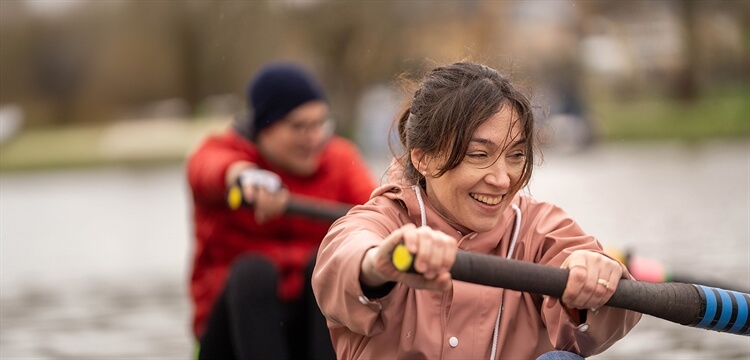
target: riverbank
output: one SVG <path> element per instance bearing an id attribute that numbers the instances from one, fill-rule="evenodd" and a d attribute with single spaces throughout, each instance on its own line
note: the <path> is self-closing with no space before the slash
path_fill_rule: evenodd
<path id="1" fill-rule="evenodd" d="M 174 118 L 165 119 L 124 120 L 93 125 L 79 125 L 64 127 L 23 128 L 8 140 L 0 143 L 0 172 L 89 167 L 107 165 L 132 165 L 176 163 L 184 160 L 189 151 L 209 132 L 225 128 L 231 121 L 231 117 L 204 117 L 191 119 Z M 589 103 L 590 123 L 587 128 L 598 143 L 647 142 L 674 141 L 694 144 L 717 140 L 741 141 L 750 139 L 750 90 L 743 87 L 736 89 L 726 89 L 705 94 L 702 98 L 690 103 L 681 103 L 668 99 L 645 96 L 625 100 L 600 98 Z M 571 129 L 565 128 L 559 134 L 570 133 Z"/>
<path id="2" fill-rule="evenodd" d="M 221 118 L 183 119 L 154 119 L 121 121 L 98 125 L 59 127 L 23 130 L 6 142 L 0 145 L 0 171 L 9 172 L 48 169 L 59 169 L 100 166 L 105 165 L 145 165 L 165 163 L 175 163 L 184 160 L 189 151 L 209 132 L 222 130 L 231 123 L 231 118 Z"/>
<path id="3" fill-rule="evenodd" d="M 159 164 L 172 164 L 181 162 L 203 137 L 212 132 L 224 130 L 231 122 L 231 118 L 206 118 L 189 120 L 183 119 L 155 119 L 122 121 L 98 125 L 62 127 L 24 130 L 0 145 L 0 172 L 6 173 L 11 172 L 127 165 L 128 166 L 145 166 Z M 702 137 L 693 136 L 688 138 L 663 133 L 661 137 L 631 136 L 620 139 L 612 135 L 600 141 L 604 143 L 673 142 L 693 144 L 717 141 L 741 142 L 750 141 L 750 137 L 707 134 Z"/>

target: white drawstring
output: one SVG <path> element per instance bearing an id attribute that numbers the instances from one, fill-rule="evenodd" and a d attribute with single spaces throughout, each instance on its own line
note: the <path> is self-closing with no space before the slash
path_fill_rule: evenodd
<path id="1" fill-rule="evenodd" d="M 516 214 L 516 218 L 514 222 L 514 226 L 511 243 L 509 249 L 508 253 L 506 257 L 507 259 L 511 259 L 513 254 L 517 239 L 520 228 L 522 215 L 520 210 L 517 205 L 513 204 L 511 206 Z"/>
<path id="2" fill-rule="evenodd" d="M 520 209 L 514 203 L 510 206 L 514 211 L 516 215 L 513 231 L 511 237 L 511 243 L 506 258 L 511 259 L 514 251 L 520 228 L 522 217 Z M 493 333 L 493 341 L 490 360 L 494 360 L 497 352 L 497 346 L 499 331 L 499 325 L 503 307 L 501 298 L 500 308 L 497 316 Z M 420 189 L 418 185 L 413 185 L 412 188 L 415 191 L 420 208 L 420 214 L 422 226 L 426 226 L 426 213 Z"/>
<path id="3" fill-rule="evenodd" d="M 417 185 L 413 185 L 412 188 L 415 191 L 420 208 L 421 222 L 421 226 L 426 226 L 426 213 L 423 201 L 421 195 L 420 187 Z"/>
<path id="4" fill-rule="evenodd" d="M 514 204 L 510 205 L 516 214 L 510 247 L 506 258 L 511 260 L 515 246 L 518 236 L 522 217 L 520 209 Z M 499 333 L 499 325 L 501 316 L 503 309 L 503 303 L 501 298 L 500 307 L 496 321 L 493 333 L 493 340 L 491 352 L 489 360 L 494 360 L 496 356 L 497 350 L 497 345 Z"/>

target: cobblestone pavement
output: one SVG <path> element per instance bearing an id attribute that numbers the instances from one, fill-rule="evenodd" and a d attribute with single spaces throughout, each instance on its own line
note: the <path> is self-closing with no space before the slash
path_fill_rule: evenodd
<path id="1" fill-rule="evenodd" d="M 189 333 L 189 310 L 186 289 L 190 244 L 189 212 L 181 165 L 161 168 L 113 168 L 46 173 L 3 174 L 0 178 L 0 359 L 190 359 L 193 345 Z M 556 203 L 576 218 L 586 231 L 598 237 L 606 246 L 623 249 L 667 263 L 675 273 L 688 274 L 750 289 L 750 142 L 695 144 L 611 144 L 580 153 L 549 153 L 536 172 L 530 188 L 530 195 Z M 750 359 L 750 338 L 690 328 L 645 316 L 641 323 L 624 339 L 596 359 Z M 378 173 L 383 166 L 373 166 Z"/>

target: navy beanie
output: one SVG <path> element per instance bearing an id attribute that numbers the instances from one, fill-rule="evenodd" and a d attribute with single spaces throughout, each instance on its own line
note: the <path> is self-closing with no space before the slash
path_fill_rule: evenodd
<path id="1" fill-rule="evenodd" d="M 248 96 L 248 105 L 253 112 L 250 134 L 252 139 L 256 139 L 259 132 L 276 121 L 282 118 L 295 108 L 304 103 L 314 100 L 325 100 L 324 94 L 313 78 L 301 68 L 293 64 L 287 63 L 277 63 L 265 67 L 259 71 L 250 83 L 247 90 Z"/>

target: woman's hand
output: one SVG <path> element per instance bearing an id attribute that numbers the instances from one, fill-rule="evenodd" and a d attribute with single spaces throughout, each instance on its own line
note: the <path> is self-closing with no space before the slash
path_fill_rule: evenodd
<path id="1" fill-rule="evenodd" d="M 241 185 L 242 197 L 246 203 L 251 204 L 254 210 L 254 216 L 257 223 L 262 224 L 283 214 L 288 206 L 290 195 L 289 191 L 284 187 L 280 177 L 276 174 L 267 170 L 259 169 L 253 164 L 245 161 L 239 161 L 230 165 L 225 175 L 225 180 L 228 188 L 239 182 Z"/>
<path id="2" fill-rule="evenodd" d="M 245 198 L 252 202 L 254 210 L 255 219 L 258 224 L 262 224 L 279 216 L 284 213 L 288 205 L 290 197 L 289 191 L 283 187 L 273 192 L 269 191 L 263 187 L 248 185 L 244 185 L 243 188 Z"/>
<path id="3" fill-rule="evenodd" d="M 569 270 L 569 277 L 562 298 L 563 303 L 570 308 L 596 310 L 606 303 L 614 293 L 622 274 L 622 268 L 620 263 L 599 253 L 587 250 L 576 250 L 565 260 L 561 267 Z"/>
<path id="4" fill-rule="evenodd" d="M 449 272 L 456 258 L 457 244 L 456 240 L 443 232 L 426 227 L 417 227 L 413 224 L 407 224 L 393 232 L 377 247 L 368 250 L 361 265 L 360 281 L 365 285 L 371 287 L 377 287 L 391 281 L 401 282 L 412 288 L 436 290 L 450 290 L 452 286 L 452 279 Z M 415 254 L 414 267 L 418 274 L 401 272 L 394 267 L 392 261 L 392 253 L 396 245 L 404 243 L 411 254 Z"/>

